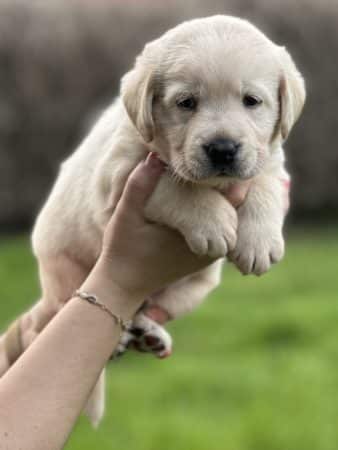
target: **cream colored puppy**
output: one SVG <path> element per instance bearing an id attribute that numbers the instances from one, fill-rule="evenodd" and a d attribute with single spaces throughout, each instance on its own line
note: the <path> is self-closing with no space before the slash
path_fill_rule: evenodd
<path id="1" fill-rule="evenodd" d="M 71 295 L 87 275 L 99 254 L 103 230 L 120 195 L 129 173 L 151 151 L 157 152 L 168 165 L 168 171 L 162 178 L 147 207 L 147 218 L 180 230 L 193 252 L 218 258 L 229 256 L 242 273 L 262 274 L 283 257 L 284 249 L 282 230 L 284 215 L 284 190 L 281 180 L 289 178 L 285 171 L 282 145 L 300 114 L 305 100 L 304 81 L 286 50 L 276 45 L 246 20 L 225 16 L 215 16 L 183 23 L 147 45 L 137 60 L 134 68 L 123 77 L 121 88 L 121 97 L 110 106 L 77 151 L 63 164 L 57 181 L 47 202 L 38 218 L 33 235 L 33 247 L 39 261 L 43 299 L 36 307 L 42 323 L 49 320 L 43 304 L 53 305 L 56 311 Z M 221 259 L 207 268 L 165 288 L 147 301 L 158 304 L 174 318 L 186 313 L 197 306 L 220 281 Z M 252 179 L 250 191 L 238 214 L 222 194 L 230 183 Z M 103 413 L 102 382 L 94 392 L 88 409 L 93 421 L 97 422 Z M 135 318 L 135 328 L 149 330 L 154 324 L 141 313 Z M 170 350 L 170 339 L 163 329 L 159 354 Z M 121 349 L 127 342 L 130 336 L 125 336 Z"/>

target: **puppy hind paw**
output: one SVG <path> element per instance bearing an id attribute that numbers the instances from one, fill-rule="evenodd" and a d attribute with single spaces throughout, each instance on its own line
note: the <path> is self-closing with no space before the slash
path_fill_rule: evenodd
<path id="1" fill-rule="evenodd" d="M 140 352 L 147 353 L 151 353 L 158 358 L 163 359 L 170 356 L 172 352 L 171 345 L 169 345 L 163 337 L 158 336 L 157 333 L 147 332 L 141 337 L 134 339 L 132 345 L 134 349 Z"/>
<path id="2" fill-rule="evenodd" d="M 134 322 L 130 332 L 134 337 L 130 346 L 137 350 L 137 351 L 151 353 L 155 356 L 162 359 L 171 355 L 172 351 L 172 339 L 168 332 L 159 324 L 143 314 L 137 317 Z"/>
<path id="3" fill-rule="evenodd" d="M 150 353 L 159 358 L 163 359 L 171 355 L 172 351 L 172 339 L 168 332 L 159 324 L 148 317 L 141 314 L 135 318 L 133 323 L 129 330 L 123 333 L 111 359 L 115 359 L 122 356 L 128 349 L 134 349 L 143 353 Z"/>

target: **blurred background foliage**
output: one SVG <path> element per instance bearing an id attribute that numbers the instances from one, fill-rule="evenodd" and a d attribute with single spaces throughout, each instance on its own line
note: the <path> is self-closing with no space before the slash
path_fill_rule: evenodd
<path id="1" fill-rule="evenodd" d="M 291 217 L 295 220 L 316 221 L 338 216 L 338 181 L 337 116 L 338 81 L 336 65 L 338 50 L 338 4 L 337 0 L 222 0 L 157 1 L 153 0 L 55 0 L 26 2 L 15 0 L 0 0 L 0 229 L 29 228 L 56 175 L 60 161 L 73 150 L 96 116 L 118 93 L 120 76 L 132 66 L 134 59 L 146 42 L 157 37 L 169 28 L 186 19 L 219 13 L 239 15 L 250 19 L 279 44 L 287 46 L 307 80 L 308 98 L 304 113 L 287 144 L 288 160 L 294 183 Z"/>
<path id="2" fill-rule="evenodd" d="M 69 450 L 101 449 L 158 450 L 338 450 L 338 380 L 336 375 L 338 367 L 338 306 L 337 299 L 338 239 L 336 230 L 338 214 L 338 133 L 336 105 L 338 98 L 337 58 L 338 52 L 338 0 L 187 0 L 183 1 L 127 0 L 0 0 L 0 233 L 0 288 L 1 304 L 0 325 L 4 327 L 39 296 L 37 269 L 31 253 L 27 234 L 56 176 L 60 162 L 74 149 L 102 109 L 118 94 L 120 77 L 130 68 L 145 43 L 186 19 L 219 13 L 238 15 L 254 22 L 274 40 L 289 49 L 307 81 L 308 100 L 303 114 L 287 144 L 288 166 L 293 176 L 292 205 L 289 218 L 287 254 L 283 262 L 262 278 L 243 277 L 231 268 L 227 268 L 222 285 L 197 312 L 169 326 L 175 340 L 175 353 L 168 361 L 157 362 L 150 357 L 130 354 L 109 369 L 108 390 L 108 411 L 103 423 L 97 431 L 92 430 L 85 419 L 81 419 L 68 445 Z"/>

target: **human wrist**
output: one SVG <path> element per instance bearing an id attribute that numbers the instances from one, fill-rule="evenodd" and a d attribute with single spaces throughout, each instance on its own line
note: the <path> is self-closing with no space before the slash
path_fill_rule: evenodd
<path id="1" fill-rule="evenodd" d="M 133 317 L 144 301 L 144 299 L 141 293 L 131 292 L 120 286 L 118 282 L 111 277 L 111 271 L 106 270 L 106 266 L 99 261 L 79 289 L 79 291 L 83 291 L 95 295 L 99 300 L 102 303 L 112 311 L 123 319 L 128 320 Z"/>

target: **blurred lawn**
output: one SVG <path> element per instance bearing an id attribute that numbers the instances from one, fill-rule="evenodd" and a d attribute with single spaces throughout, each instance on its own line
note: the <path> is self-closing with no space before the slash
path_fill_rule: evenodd
<path id="1" fill-rule="evenodd" d="M 338 238 L 336 232 L 299 233 L 288 238 L 287 258 L 270 273 L 261 278 L 243 277 L 229 266 L 225 271 L 223 284 L 197 313 L 170 325 L 176 347 L 174 355 L 166 361 L 157 361 L 151 357 L 132 354 L 109 366 L 108 411 L 102 424 L 97 431 L 93 431 L 85 418 L 81 418 L 76 429 L 67 446 L 67 450 L 105 449 L 154 450 L 338 450 Z M 38 296 L 36 266 L 30 253 L 28 240 L 23 237 L 7 239 L 3 236 L 0 240 L 0 261 L 1 327 Z"/>

